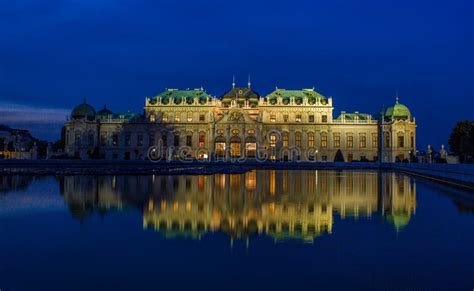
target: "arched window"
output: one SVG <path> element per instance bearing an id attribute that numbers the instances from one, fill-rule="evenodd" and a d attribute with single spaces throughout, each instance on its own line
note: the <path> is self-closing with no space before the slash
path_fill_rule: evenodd
<path id="1" fill-rule="evenodd" d="M 287 131 L 286 133 L 285 131 L 282 135 L 282 146 L 284 147 L 288 147 L 288 142 L 289 144 L 288 139 L 289 141 L 288 135 Z"/>
<path id="2" fill-rule="evenodd" d="M 77 130 L 76 129 L 74 138 L 75 144 L 75 145 L 79 145 L 77 146 L 81 145 L 81 131 Z"/>
<path id="3" fill-rule="evenodd" d="M 405 146 L 404 139 L 404 134 L 400 132 L 400 133 L 397 134 L 397 145 L 399 148 L 403 148 Z"/>
<path id="4" fill-rule="evenodd" d="M 300 147 L 301 147 L 301 134 L 302 133 L 298 132 L 296 133 L 295 134 L 295 146 Z"/>

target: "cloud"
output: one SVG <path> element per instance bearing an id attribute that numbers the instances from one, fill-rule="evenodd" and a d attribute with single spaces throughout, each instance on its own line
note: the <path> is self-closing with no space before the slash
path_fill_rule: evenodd
<path id="1" fill-rule="evenodd" d="M 39 124 L 64 123 L 66 119 L 66 117 L 70 114 L 70 110 L 54 108 L 46 108 L 36 107 L 24 105 L 4 103 L 0 103 L 0 123 L 9 124 L 13 123 L 16 124 L 26 124 L 30 123 Z"/>

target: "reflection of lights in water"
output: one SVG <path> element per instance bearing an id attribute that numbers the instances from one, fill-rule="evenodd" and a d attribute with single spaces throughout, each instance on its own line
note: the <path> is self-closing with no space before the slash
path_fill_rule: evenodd
<path id="1" fill-rule="evenodd" d="M 243 174 L 220 174 L 212 176 L 168 176 L 124 177 L 120 176 L 100 178 L 95 182 L 88 178 L 80 177 L 65 177 L 65 199 L 71 205 L 91 205 L 100 209 L 118 207 L 118 205 L 127 205 L 128 195 L 120 195 L 129 191 L 137 178 L 140 186 L 136 188 L 137 192 L 133 199 L 142 199 L 144 225 L 168 235 L 179 235 L 199 237 L 208 232 L 219 231 L 235 238 L 244 239 L 255 234 L 264 234 L 272 237 L 276 240 L 295 239 L 311 242 L 318 236 L 332 231 L 333 216 L 360 218 L 379 213 L 399 231 L 408 223 L 416 208 L 416 187 L 409 179 L 389 173 L 377 173 L 310 171 L 253 171 Z M 96 183 L 101 184 L 99 195 L 88 195 L 97 190 Z M 192 186 L 197 184 L 203 189 L 197 192 Z M 246 194 L 252 193 L 251 200 Z"/>

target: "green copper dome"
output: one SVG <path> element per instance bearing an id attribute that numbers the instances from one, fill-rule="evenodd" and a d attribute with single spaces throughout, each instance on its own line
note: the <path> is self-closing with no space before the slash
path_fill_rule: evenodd
<path id="1" fill-rule="evenodd" d="M 114 113 L 105 106 L 107 105 L 104 105 L 103 109 L 102 109 L 97 112 L 97 115 L 104 116 L 111 115 Z"/>
<path id="2" fill-rule="evenodd" d="M 392 119 L 390 118 L 401 119 L 399 118 L 407 119 L 411 119 L 411 113 L 407 106 L 404 105 L 398 102 L 398 97 L 396 103 L 394 106 L 388 107 L 385 111 L 384 116 L 385 114 L 385 118 Z"/>
<path id="3" fill-rule="evenodd" d="M 85 99 L 84 98 L 84 102 L 81 104 L 77 106 L 72 110 L 71 117 L 74 119 L 79 119 L 83 118 L 92 119 L 95 117 L 96 113 L 95 109 L 90 105 L 86 103 Z"/>

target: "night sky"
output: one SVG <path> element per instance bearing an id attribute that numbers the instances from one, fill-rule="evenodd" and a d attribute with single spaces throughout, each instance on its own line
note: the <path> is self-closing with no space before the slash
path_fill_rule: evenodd
<path id="1" fill-rule="evenodd" d="M 418 146 L 446 144 L 449 133 L 457 120 L 474 119 L 474 67 L 473 54 L 474 8 L 471 0 L 451 1 L 425 0 L 371 1 L 247 1 L 203 0 L 199 1 L 47 0 L 32 0 L 20 1 L 0 0 L 0 121 L 32 129 L 33 133 L 51 140 L 59 137 L 59 126 L 73 107 L 85 98 L 98 109 L 105 104 L 114 111 L 142 111 L 145 97 L 154 95 L 165 88 L 194 88 L 203 86 L 209 93 L 219 96 L 231 87 L 233 73 L 242 87 L 247 84 L 247 75 L 251 74 L 253 88 L 261 94 L 267 94 L 275 88 L 315 88 L 321 93 L 334 99 L 336 117 L 341 110 L 377 113 L 381 107 L 393 104 L 397 90 L 401 102 L 410 108 L 418 122 Z"/>

